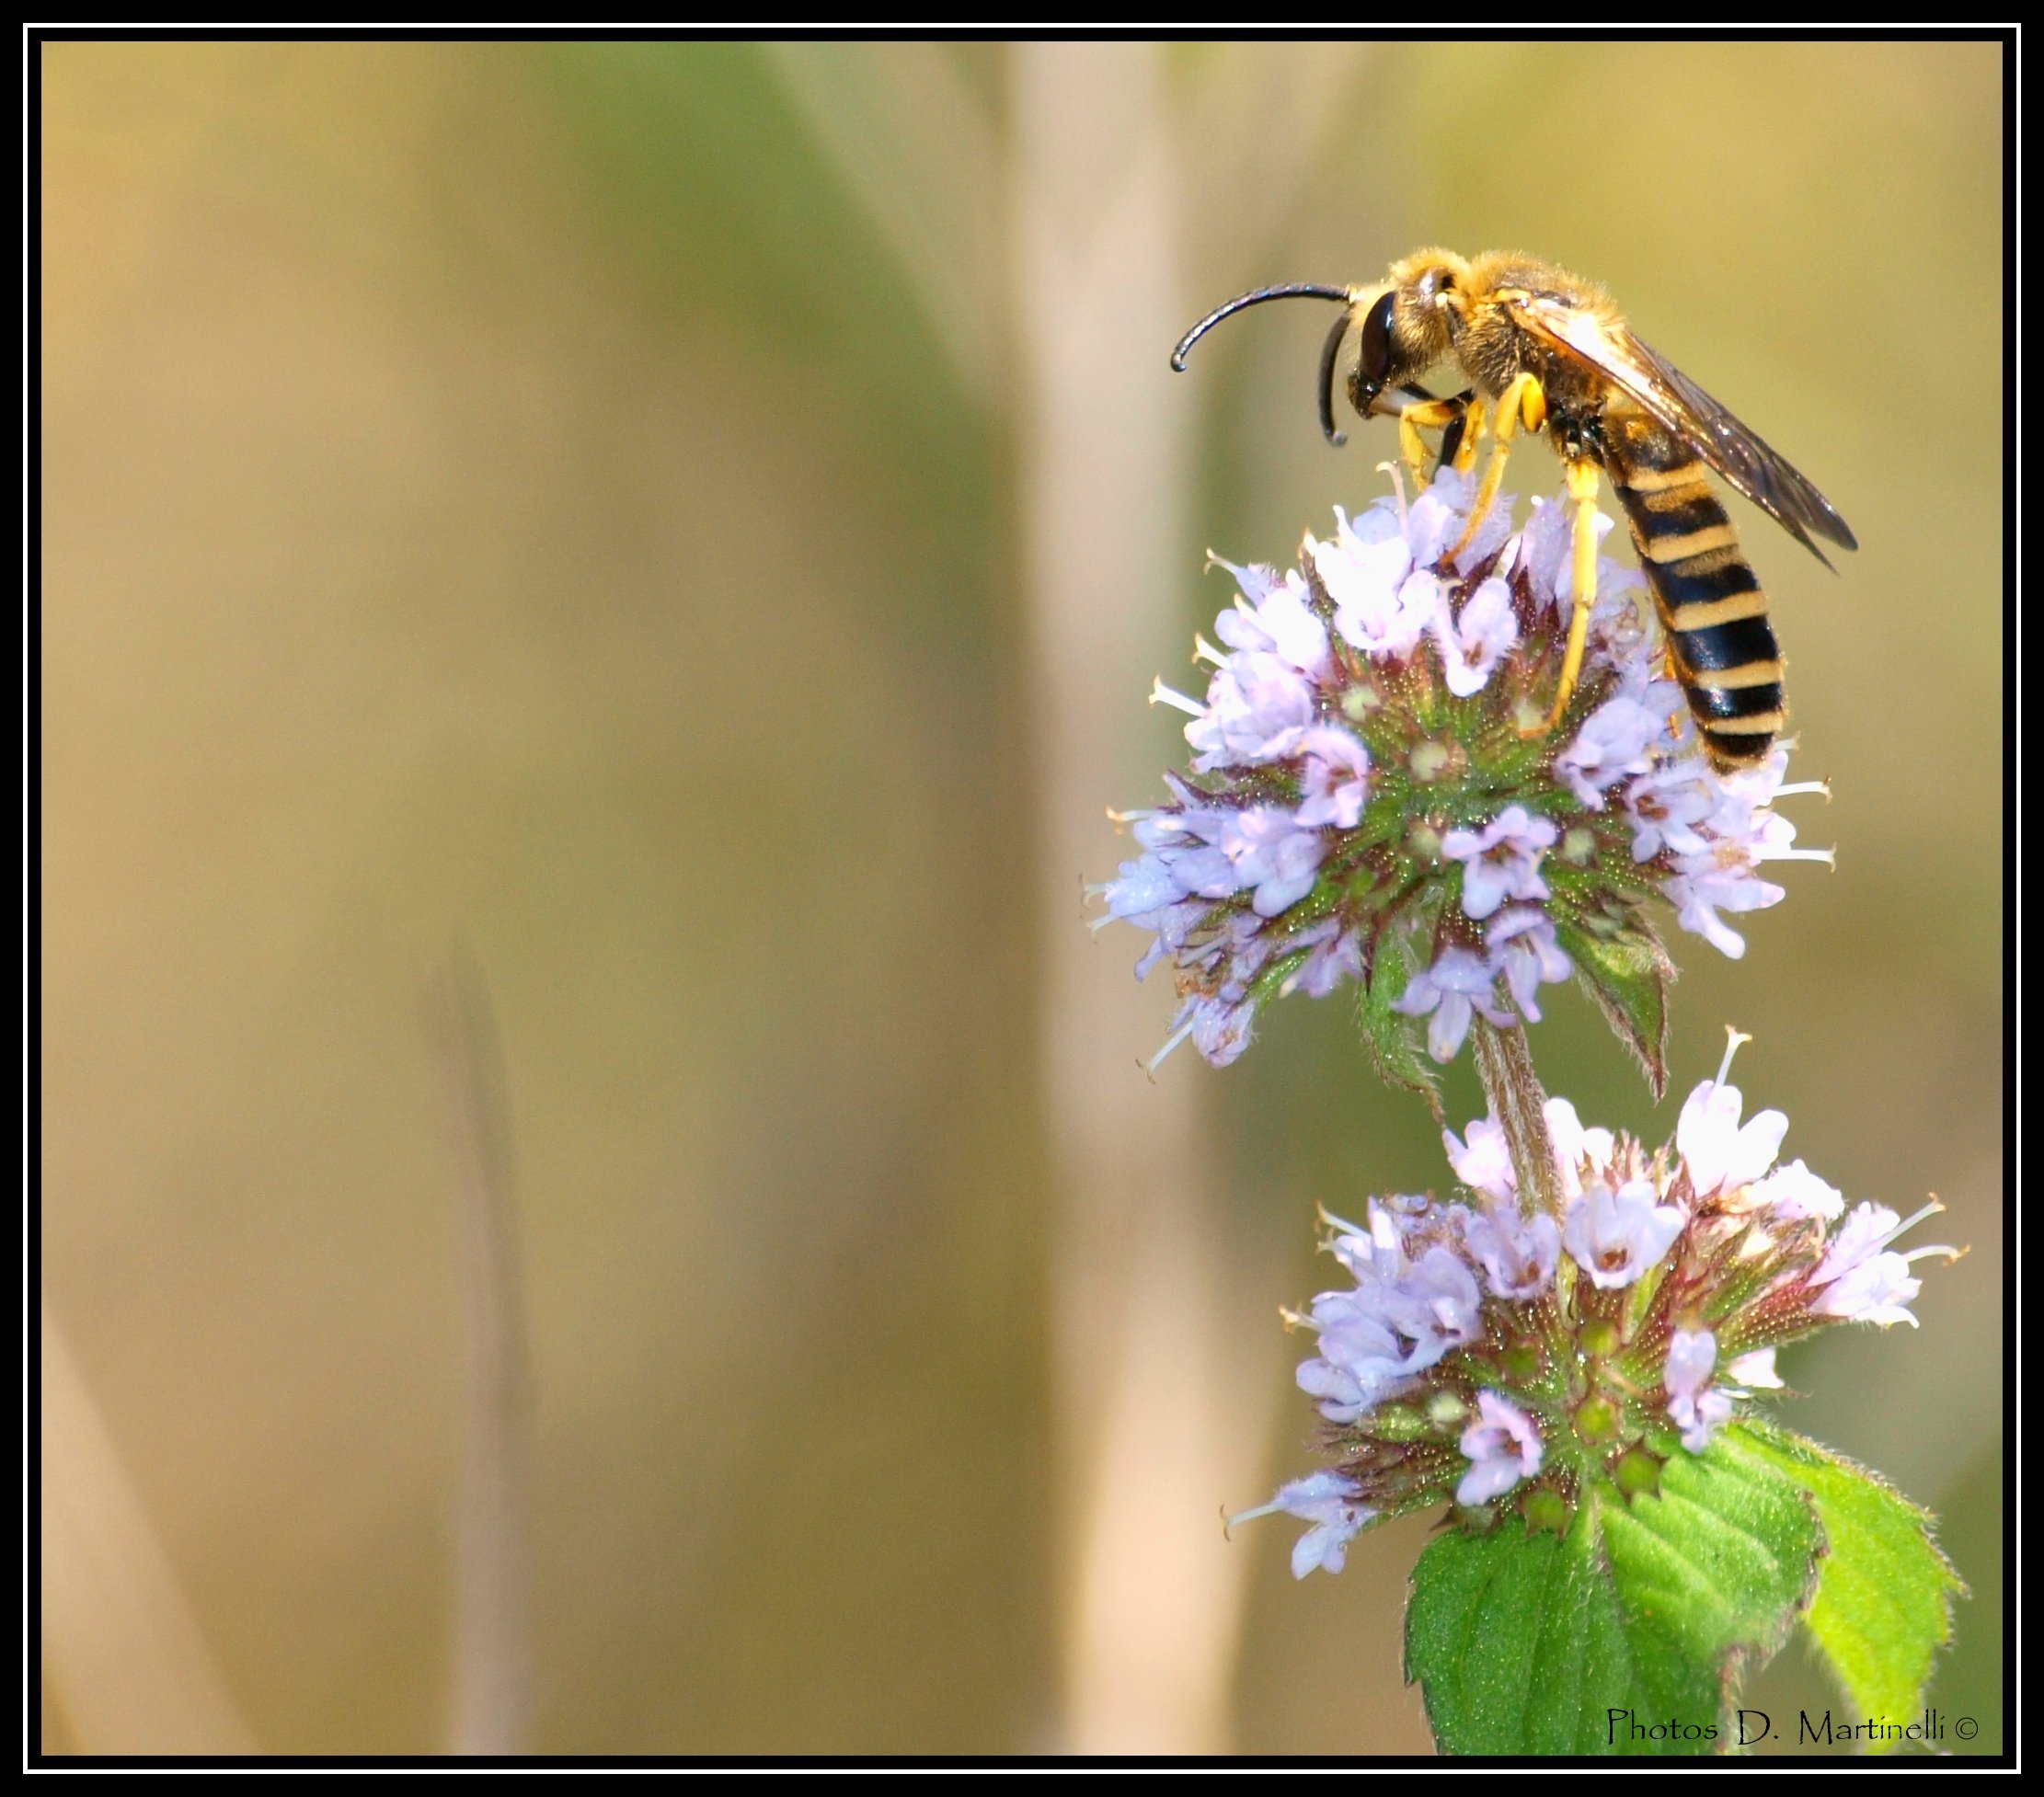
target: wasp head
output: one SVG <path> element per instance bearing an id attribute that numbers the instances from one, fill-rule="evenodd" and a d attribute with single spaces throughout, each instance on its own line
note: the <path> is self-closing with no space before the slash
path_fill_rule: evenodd
<path id="1" fill-rule="evenodd" d="M 1308 282 L 1290 283 L 1252 291 L 1226 303 L 1192 327 L 1173 350 L 1171 365 L 1181 372 L 1191 347 L 1219 322 L 1249 306 L 1281 298 L 1306 297 L 1340 303 L 1344 310 L 1325 341 L 1318 372 L 1321 426 L 1331 442 L 1342 442 L 1334 417 L 1335 379 L 1340 352 L 1352 327 L 1360 336 L 1357 361 L 1348 379 L 1348 394 L 1357 412 L 1367 418 L 1384 392 L 1412 383 L 1453 352 L 1454 326 L 1466 307 L 1467 262 L 1449 251 L 1424 250 L 1393 266 L 1388 281 L 1380 287 L 1349 289 Z"/>
<path id="2" fill-rule="evenodd" d="M 1394 265 L 1384 287 L 1358 291 L 1344 327 L 1352 321 L 1359 329 L 1358 356 L 1348 381 L 1349 396 L 1359 415 L 1368 418 L 1384 394 L 1415 383 L 1453 351 L 1453 327 L 1464 305 L 1468 265 L 1463 258 L 1442 249 L 1421 250 Z M 1327 373 L 1331 383 L 1333 349 L 1330 345 Z"/>

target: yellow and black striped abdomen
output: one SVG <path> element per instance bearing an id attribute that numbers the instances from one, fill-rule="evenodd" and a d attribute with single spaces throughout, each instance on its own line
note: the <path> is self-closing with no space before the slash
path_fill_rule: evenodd
<path id="1" fill-rule="evenodd" d="M 1656 428 L 1634 419 L 1607 457 L 1607 468 L 1626 513 L 1636 549 L 1700 737 L 1713 764 L 1724 769 L 1763 762 L 1784 721 L 1781 658 L 1759 581 L 1742 555 L 1730 519 L 1708 483 L 1705 466 L 1687 446 Z"/>

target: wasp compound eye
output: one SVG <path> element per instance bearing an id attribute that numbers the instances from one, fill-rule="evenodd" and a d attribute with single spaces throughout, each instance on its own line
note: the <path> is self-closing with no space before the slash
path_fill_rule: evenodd
<path id="1" fill-rule="evenodd" d="M 1387 291 L 1372 307 L 1363 323 L 1361 333 L 1359 369 L 1364 389 L 1372 398 L 1388 384 L 1391 364 L 1390 326 L 1396 294 Z"/>

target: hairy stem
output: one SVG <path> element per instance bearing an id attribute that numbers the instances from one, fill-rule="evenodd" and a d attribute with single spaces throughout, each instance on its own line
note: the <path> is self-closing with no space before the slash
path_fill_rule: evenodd
<path id="1" fill-rule="evenodd" d="M 1523 1027 L 1499 1028 L 1479 1016 L 1474 1025 L 1476 1064 L 1491 1113 L 1504 1129 L 1523 1212 L 1544 1210 L 1558 1218 L 1563 1208 L 1557 1164 L 1544 1110 L 1546 1095 L 1533 1067 Z"/>

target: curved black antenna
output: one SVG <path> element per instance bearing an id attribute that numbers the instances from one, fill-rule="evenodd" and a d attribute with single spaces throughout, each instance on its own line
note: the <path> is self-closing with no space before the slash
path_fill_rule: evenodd
<path id="1" fill-rule="evenodd" d="M 1302 282 L 1271 286 L 1246 293 L 1226 303 L 1192 327 L 1173 350 L 1170 361 L 1174 372 L 1185 372 L 1187 353 L 1199 339 L 1223 319 L 1246 307 L 1270 300 L 1291 297 L 1313 297 L 1349 305 L 1352 297 L 1348 290 L 1321 284 Z"/>
<path id="2" fill-rule="evenodd" d="M 1329 444 L 1340 448 L 1346 441 L 1345 434 L 1338 429 L 1335 415 L 1335 383 L 1338 357 L 1350 322 L 1349 314 L 1345 312 L 1337 321 L 1326 340 L 1320 359 L 1318 400 L 1321 427 Z"/>

